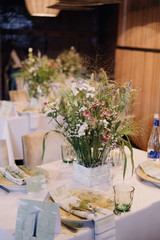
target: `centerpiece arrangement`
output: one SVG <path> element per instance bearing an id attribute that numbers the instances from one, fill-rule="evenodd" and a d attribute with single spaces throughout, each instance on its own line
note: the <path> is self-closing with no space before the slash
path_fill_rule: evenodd
<path id="1" fill-rule="evenodd" d="M 48 96 L 50 92 L 51 86 L 51 85 L 55 80 L 59 74 L 58 66 L 55 60 L 51 59 L 46 56 L 37 56 L 33 54 L 33 49 L 29 48 L 28 58 L 23 61 L 22 63 L 22 67 L 19 74 L 18 75 L 24 79 L 24 83 L 27 84 L 27 85 L 29 92 L 30 97 L 38 98 L 40 94 L 44 94 L 46 96 Z"/>
<path id="2" fill-rule="evenodd" d="M 124 166 L 123 177 L 125 175 L 127 160 L 127 156 L 125 152 L 125 145 L 129 148 L 131 155 L 132 166 L 134 169 L 133 152 L 129 137 L 135 135 L 136 133 L 135 125 L 133 116 L 129 114 L 130 104 L 132 100 L 135 90 L 130 88 L 131 83 L 122 85 L 118 85 L 116 82 L 108 80 L 106 73 L 103 71 L 101 74 L 101 79 L 103 73 L 103 81 L 94 81 L 92 74 L 92 80 L 80 80 L 71 84 L 71 88 L 63 93 L 59 99 L 52 103 L 44 103 L 44 110 L 49 118 L 57 122 L 57 129 L 53 130 L 63 135 L 75 150 L 77 156 L 77 160 L 74 164 L 75 170 L 74 178 L 85 184 L 85 182 L 79 174 L 83 172 L 87 176 L 89 171 L 94 176 L 89 176 L 86 181 L 89 182 L 85 185 L 91 186 L 93 184 L 97 184 L 104 180 L 105 176 L 108 172 L 107 156 L 111 148 L 117 145 L 121 147 L 124 159 Z M 96 177 L 101 171 L 102 175 L 99 182 Z M 48 134 L 47 132 L 44 138 L 44 143 Z M 60 120 L 59 115 L 63 118 Z M 77 169 L 79 165 L 80 170 Z M 94 183 L 91 183 L 92 179 Z"/>
<path id="3" fill-rule="evenodd" d="M 58 67 L 60 70 L 60 72 L 64 74 L 66 78 L 79 75 L 83 72 L 85 68 L 83 62 L 83 57 L 81 57 L 79 53 L 76 50 L 74 46 L 73 46 L 69 49 L 67 49 L 61 52 L 58 56 L 56 60 Z"/>
<path id="4" fill-rule="evenodd" d="M 53 99 L 56 95 L 56 91 L 59 86 L 65 86 L 68 79 L 71 78 L 71 82 L 74 78 L 74 76 L 80 75 L 84 68 L 82 62 L 82 57 L 77 53 L 75 48 L 71 46 L 71 48 L 62 52 L 58 55 L 56 59 L 52 59 L 45 56 L 41 56 L 41 54 L 39 51 L 37 56 L 33 54 L 33 49 L 29 47 L 28 57 L 22 63 L 22 67 L 19 73 L 15 75 L 24 79 L 24 83 L 28 87 L 30 97 L 38 99 L 42 95 L 48 98 Z"/>

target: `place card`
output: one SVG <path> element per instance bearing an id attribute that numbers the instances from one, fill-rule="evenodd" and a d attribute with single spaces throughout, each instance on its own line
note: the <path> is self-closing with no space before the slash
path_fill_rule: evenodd
<path id="1" fill-rule="evenodd" d="M 18 209 L 16 223 L 15 240 L 19 240 L 26 239 L 30 240 L 35 239 L 40 240 L 45 239 L 49 240 L 53 240 L 54 238 L 55 233 L 61 233 L 61 229 L 60 214 L 58 204 L 52 202 L 39 201 L 24 199 L 20 199 L 18 203 Z"/>
<path id="2" fill-rule="evenodd" d="M 27 189 L 28 193 L 33 193 L 38 192 L 45 189 L 46 187 L 46 179 L 44 175 L 40 175 L 38 176 L 30 177 L 26 179 Z"/>
<path id="3" fill-rule="evenodd" d="M 54 201 L 57 203 L 58 203 L 72 196 L 71 194 L 65 185 L 62 185 L 50 191 L 49 193 Z"/>
<path id="4" fill-rule="evenodd" d="M 156 167 L 155 168 L 155 163 L 151 160 L 147 159 L 147 160 L 141 163 L 140 162 L 140 166 L 142 169 L 147 175 L 157 179 L 160 179 L 160 169 Z"/>
<path id="5" fill-rule="evenodd" d="M 7 117 L 18 116 L 18 114 L 14 105 L 11 101 L 2 101 L 1 105 L 0 106 L 0 117 Z"/>

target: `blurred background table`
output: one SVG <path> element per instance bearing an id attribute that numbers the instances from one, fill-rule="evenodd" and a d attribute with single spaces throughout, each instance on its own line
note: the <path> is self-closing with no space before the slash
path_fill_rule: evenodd
<path id="1" fill-rule="evenodd" d="M 1 117 L 0 120 L 0 139 L 6 139 L 7 143 L 9 159 L 10 164 L 13 164 L 15 160 L 22 160 L 23 158 L 22 138 L 23 135 L 34 132 L 39 131 L 46 131 L 50 130 L 54 128 L 54 122 L 53 122 L 49 124 L 49 120 L 45 115 L 41 114 L 39 116 L 38 122 L 36 127 L 35 128 L 31 128 L 30 123 L 29 116 L 26 114 L 22 116 L 5 118 Z"/>

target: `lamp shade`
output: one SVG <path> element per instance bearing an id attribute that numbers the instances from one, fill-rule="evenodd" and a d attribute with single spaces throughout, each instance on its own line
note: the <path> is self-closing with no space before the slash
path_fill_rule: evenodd
<path id="1" fill-rule="evenodd" d="M 47 17 L 55 17 L 59 14 L 60 10 L 58 9 L 51 8 L 47 8 L 48 6 L 52 4 L 56 4 L 57 1 L 55 0 L 25 0 L 25 4 L 28 11 L 30 15 L 34 16 Z"/>

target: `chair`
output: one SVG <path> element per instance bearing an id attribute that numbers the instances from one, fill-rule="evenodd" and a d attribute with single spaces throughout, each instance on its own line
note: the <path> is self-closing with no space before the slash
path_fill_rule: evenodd
<path id="1" fill-rule="evenodd" d="M 4 167 L 8 165 L 9 165 L 9 161 L 8 152 L 7 146 L 6 139 L 0 139 L 0 167 Z"/>
<path id="2" fill-rule="evenodd" d="M 23 153 L 24 161 L 24 165 L 30 166 L 34 166 L 41 165 L 42 163 L 41 156 L 42 158 L 43 142 L 43 138 L 46 132 L 42 131 L 44 132 L 36 132 L 28 134 L 22 136 Z M 50 132 L 47 137 L 45 143 L 45 152 L 44 156 L 43 163 L 48 163 L 59 160 L 62 158 L 61 155 L 61 145 L 64 144 L 64 138 L 59 134 L 54 132 Z"/>
<path id="3" fill-rule="evenodd" d="M 17 90 L 23 90 L 24 88 L 24 82 L 23 78 L 20 78 L 16 77 L 16 82 Z"/>
<path id="4" fill-rule="evenodd" d="M 29 94 L 27 90 L 11 90 L 10 92 L 9 90 L 10 101 L 15 102 L 25 102 L 29 100 Z"/>

